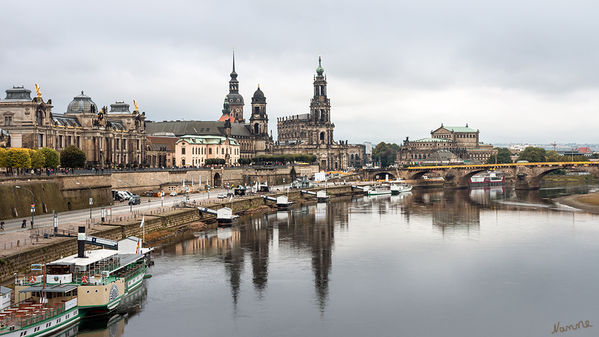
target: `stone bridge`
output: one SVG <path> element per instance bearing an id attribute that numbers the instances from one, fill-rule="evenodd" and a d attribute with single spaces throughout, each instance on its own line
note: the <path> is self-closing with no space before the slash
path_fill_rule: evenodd
<path id="1" fill-rule="evenodd" d="M 545 175 L 556 170 L 565 169 L 576 171 L 585 171 L 599 178 L 599 163 L 593 162 L 542 162 L 540 163 L 485 164 L 475 165 L 419 166 L 391 169 L 370 169 L 364 170 L 362 174 L 366 180 L 384 180 L 387 176 L 390 181 L 397 178 L 408 180 L 422 180 L 423 176 L 443 177 L 444 181 L 444 186 L 458 188 L 468 188 L 470 179 L 473 175 L 490 170 L 494 170 L 502 172 L 506 175 L 506 178 L 514 183 L 516 189 L 538 189 L 542 179 Z"/>

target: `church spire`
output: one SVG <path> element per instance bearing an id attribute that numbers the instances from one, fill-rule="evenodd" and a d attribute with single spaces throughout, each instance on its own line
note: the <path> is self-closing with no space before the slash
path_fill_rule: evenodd
<path id="1" fill-rule="evenodd" d="M 236 73 L 235 68 L 235 58 L 234 51 L 233 49 L 232 67 L 232 71 L 230 75 L 231 78 L 229 82 L 229 93 L 238 93 L 239 87 L 239 83 L 237 79 L 238 74 Z"/>
<path id="2" fill-rule="evenodd" d="M 233 77 L 233 74 L 237 75 L 235 69 L 235 57 L 234 50 L 233 48 L 232 57 L 232 70 L 231 77 Z"/>

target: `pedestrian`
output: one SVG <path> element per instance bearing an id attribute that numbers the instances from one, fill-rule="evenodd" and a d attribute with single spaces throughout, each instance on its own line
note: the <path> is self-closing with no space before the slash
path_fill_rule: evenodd
<path id="1" fill-rule="evenodd" d="M 33 229 L 34 222 L 32 221 L 34 220 L 30 220 L 31 229 Z"/>
<path id="2" fill-rule="evenodd" d="M 3 231 L 4 231 L 4 226 L 5 222 L 3 221 L 1 221 L 0 224 L 0 230 Z"/>
<path id="3" fill-rule="evenodd" d="M 26 228 L 26 224 L 27 220 L 25 219 L 23 219 L 22 223 L 21 228 Z"/>

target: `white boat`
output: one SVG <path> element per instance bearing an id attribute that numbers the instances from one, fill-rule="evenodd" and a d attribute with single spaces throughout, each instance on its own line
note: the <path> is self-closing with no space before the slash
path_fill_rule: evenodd
<path id="1" fill-rule="evenodd" d="M 400 183 L 392 183 L 390 187 L 391 193 L 393 195 L 399 195 L 397 194 L 408 192 L 412 190 L 412 185 L 410 185 L 402 182 Z"/>
<path id="2" fill-rule="evenodd" d="M 392 193 L 391 189 L 380 188 L 376 188 L 374 189 L 369 189 L 368 192 L 368 196 L 383 195 L 391 195 Z"/>

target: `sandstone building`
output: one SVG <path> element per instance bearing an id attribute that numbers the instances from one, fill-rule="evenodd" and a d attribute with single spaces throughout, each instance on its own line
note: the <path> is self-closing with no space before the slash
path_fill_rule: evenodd
<path id="1" fill-rule="evenodd" d="M 37 96 L 31 99 L 31 91 L 22 87 L 16 87 L 6 90 L 6 98 L 0 101 L 0 127 L 7 136 L 7 145 L 13 147 L 37 148 L 44 147 L 49 147 L 59 151 L 70 145 L 74 145 L 80 148 L 86 153 L 88 165 L 98 167 L 109 167 L 119 165 L 137 165 L 142 164 L 145 157 L 145 113 L 140 113 L 137 108 L 132 113 L 129 109 L 129 105 L 122 102 L 117 102 L 111 105 L 110 112 L 107 107 L 99 109 L 91 99 L 82 92 L 68 105 L 66 112 L 62 113 L 54 113 L 51 100 L 44 101 L 39 88 L 36 84 Z"/>
<path id="2" fill-rule="evenodd" d="M 399 164 L 414 163 L 445 163 L 469 161 L 477 163 L 485 163 L 490 157 L 494 156 L 496 152 L 491 144 L 483 144 L 479 139 L 480 131 L 469 127 L 467 123 L 465 127 L 455 126 L 456 127 L 442 125 L 431 133 L 431 138 L 425 138 L 411 141 L 407 137 L 402 145 L 397 155 L 397 160 Z"/>
<path id="3" fill-rule="evenodd" d="M 238 165 L 238 161 L 240 157 L 240 148 L 235 139 L 227 137 L 213 136 L 201 136 L 187 135 L 179 138 L 176 143 L 175 148 L 175 165 L 178 167 L 203 167 L 207 159 L 225 159 L 225 165 L 231 166 Z"/>
<path id="4" fill-rule="evenodd" d="M 313 95 L 310 102 L 310 113 L 289 116 L 277 119 L 278 140 L 273 149 L 274 153 L 279 154 L 302 153 L 316 155 L 318 164 L 322 170 L 342 170 L 352 167 L 361 167 L 364 162 L 364 145 L 351 145 L 346 141 L 335 141 L 333 133 L 335 125 L 331 120 L 331 104 L 327 92 L 327 81 L 319 56 L 319 62 L 313 84 L 314 88 Z"/>
<path id="5" fill-rule="evenodd" d="M 266 109 L 266 98 L 259 86 L 252 96 L 249 123 L 244 122 L 244 98 L 239 92 L 239 86 L 238 75 L 235 70 L 235 60 L 233 56 L 233 68 L 230 75 L 229 92 L 225 97 L 220 118 L 216 121 L 183 121 L 179 120 L 173 121 L 151 122 L 147 124 L 147 135 L 169 134 L 175 137 L 181 137 L 187 135 L 231 137 L 240 145 L 240 158 L 250 159 L 258 155 L 271 153 L 273 144 L 272 138 L 269 134 L 268 123 L 269 119 Z"/>

